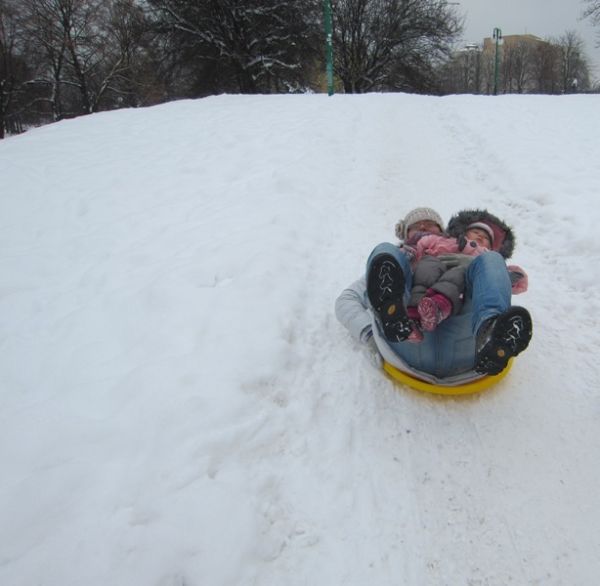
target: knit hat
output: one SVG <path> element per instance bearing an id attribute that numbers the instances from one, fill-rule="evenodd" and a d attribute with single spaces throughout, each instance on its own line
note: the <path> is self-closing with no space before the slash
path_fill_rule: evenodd
<path id="1" fill-rule="evenodd" d="M 511 228 L 499 218 L 490 213 L 486 210 L 477 209 L 475 210 L 464 210 L 454 215 L 450 220 L 447 227 L 447 232 L 449 236 L 457 238 L 464 237 L 469 227 L 481 227 L 473 224 L 484 224 L 492 233 L 492 250 L 499 252 L 506 259 L 510 258 L 514 250 L 515 242 L 515 237 Z"/>
<path id="2" fill-rule="evenodd" d="M 408 212 L 405 218 L 398 221 L 395 227 L 396 236 L 402 241 L 406 240 L 407 236 L 408 228 L 417 222 L 430 220 L 434 222 L 439 226 L 441 231 L 443 231 L 443 221 L 441 217 L 434 209 L 427 207 L 419 207 Z"/>
<path id="3" fill-rule="evenodd" d="M 477 228 L 483 230 L 488 236 L 491 245 L 493 246 L 494 240 L 494 234 L 492 228 L 484 222 L 475 222 L 467 226 L 467 231 Z"/>

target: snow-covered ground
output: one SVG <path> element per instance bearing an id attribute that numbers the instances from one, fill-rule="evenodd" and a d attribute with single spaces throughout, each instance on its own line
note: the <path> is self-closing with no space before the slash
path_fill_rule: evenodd
<path id="1" fill-rule="evenodd" d="M 600 96 L 421 97 L 405 95 L 315 96 L 223 97 L 90 116 L 41 128 L 0 142 L 0 584 L 10 586 L 237 586 L 242 585 L 595 586 L 600 578 L 600 245 L 600 133 Z M 377 371 L 332 315 L 336 295 L 362 273 L 368 252 L 381 240 L 394 240 L 394 222 L 418 204 L 436 207 L 446 218 L 463 207 L 483 206 L 513 225 L 518 241 L 513 261 L 529 270 L 530 291 L 516 300 L 531 309 L 535 322 L 534 338 L 505 381 L 483 395 L 442 399 L 397 386 Z"/>

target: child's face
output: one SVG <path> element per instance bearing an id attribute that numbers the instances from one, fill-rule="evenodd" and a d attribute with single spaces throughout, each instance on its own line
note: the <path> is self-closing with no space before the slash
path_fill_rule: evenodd
<path id="1" fill-rule="evenodd" d="M 416 232 L 426 232 L 434 234 L 441 234 L 441 228 L 437 224 L 437 223 L 431 220 L 422 220 L 410 225 L 407 231 L 407 236 L 409 237 Z"/>
<path id="2" fill-rule="evenodd" d="M 486 231 L 480 228 L 471 228 L 466 232 L 466 236 L 467 240 L 476 242 L 481 246 L 491 249 L 491 242 L 489 236 Z"/>

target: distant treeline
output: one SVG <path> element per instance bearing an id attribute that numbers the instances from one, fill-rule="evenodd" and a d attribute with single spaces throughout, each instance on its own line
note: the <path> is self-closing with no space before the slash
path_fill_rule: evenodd
<path id="1" fill-rule="evenodd" d="M 199 97 L 221 93 L 278 93 L 324 91 L 325 82 L 325 37 L 323 27 L 323 0 L 0 0 L 0 134 L 21 132 L 27 127 L 103 110 L 150 105 L 181 98 Z M 469 72 L 465 73 L 463 55 L 453 50 L 463 27 L 454 4 L 439 0 L 331 0 L 333 27 L 333 62 L 336 91 L 355 93 L 371 91 L 400 91 L 438 94 L 459 91 L 486 92 L 484 65 L 473 65 L 474 53 L 470 53 Z M 587 82 L 586 65 L 581 48 L 576 83 L 584 90 Z M 512 86 L 503 84 L 503 91 L 518 91 Z M 563 90 L 559 81 L 552 87 L 558 92 Z M 525 84 L 519 84 L 517 90 L 525 92 Z"/>

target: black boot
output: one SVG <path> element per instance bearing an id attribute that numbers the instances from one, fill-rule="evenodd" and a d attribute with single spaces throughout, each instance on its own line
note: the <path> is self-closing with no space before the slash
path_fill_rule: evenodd
<path id="1" fill-rule="evenodd" d="M 477 334 L 475 371 L 479 373 L 492 375 L 499 374 L 506 366 L 510 358 L 517 355 L 527 348 L 532 336 L 532 321 L 529 313 L 524 307 L 514 306 L 499 316 L 486 320 L 481 326 Z"/>
<path id="2" fill-rule="evenodd" d="M 392 342 L 399 342 L 407 339 L 412 330 L 412 325 L 406 313 L 403 301 L 405 286 L 405 278 L 401 267 L 393 256 L 386 253 L 382 253 L 374 258 L 371 264 L 367 278 L 367 291 L 368 297 L 386 339 Z"/>

